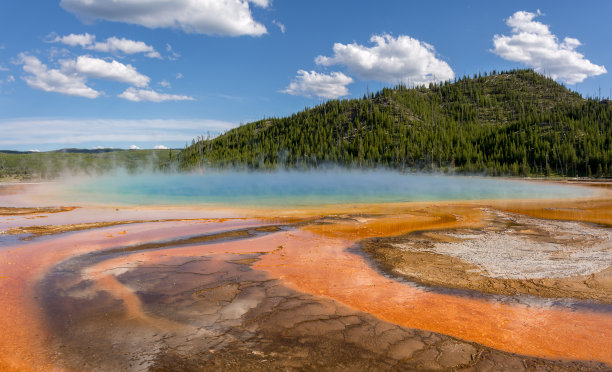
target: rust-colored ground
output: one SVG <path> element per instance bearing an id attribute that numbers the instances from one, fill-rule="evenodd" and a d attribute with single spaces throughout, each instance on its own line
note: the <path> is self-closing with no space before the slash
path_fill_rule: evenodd
<path id="1" fill-rule="evenodd" d="M 612 364 L 612 313 L 608 307 L 592 310 L 524 301 L 514 297 L 496 298 L 433 290 L 384 276 L 359 248 L 365 239 L 405 236 L 418 231 L 442 232 L 460 229 L 484 229 L 489 210 L 546 218 L 612 225 L 611 199 L 605 196 L 582 201 L 462 202 L 332 206 L 279 210 L 235 210 L 236 219 L 216 219 L 204 210 L 202 220 L 136 223 L 46 236 L 29 242 L 10 242 L 0 247 L 0 370 L 162 370 L 175 367 L 190 370 L 227 368 L 260 370 L 301 368 L 374 370 L 397 369 L 484 369 L 607 370 Z M 150 220 L 164 220 L 164 211 L 150 211 Z M 65 226 L 78 224 L 66 210 Z M 568 292 L 564 296 L 588 299 L 590 295 L 576 296 Z"/>
<path id="2" fill-rule="evenodd" d="M 488 215 L 486 226 L 477 229 L 463 228 L 435 231 L 423 230 L 399 236 L 367 239 L 361 242 L 361 248 L 375 261 L 383 272 L 429 286 L 473 290 L 483 293 L 511 296 L 521 294 L 550 298 L 574 298 L 612 304 L 612 231 L 583 224 L 537 220 L 520 215 L 503 213 L 498 211 L 485 210 Z M 474 245 L 479 247 L 481 259 L 470 261 L 469 257 L 474 254 Z M 494 267 L 492 274 L 487 271 L 486 263 L 491 260 Z M 520 245 L 532 247 L 529 251 L 522 251 Z M 512 259 L 504 259 L 502 255 L 511 255 Z"/>

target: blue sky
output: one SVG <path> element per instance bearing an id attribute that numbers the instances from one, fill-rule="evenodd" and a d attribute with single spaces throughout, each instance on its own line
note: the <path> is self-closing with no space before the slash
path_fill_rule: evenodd
<path id="1" fill-rule="evenodd" d="M 193 0 L 7 0 L 0 3 L 0 149 L 27 150 L 47 150 L 68 147 L 182 147 L 195 136 L 219 133 L 237 125 L 270 116 L 284 116 L 332 98 L 352 98 L 398 83 L 419 84 L 487 71 L 531 66 L 586 96 L 611 95 L 612 32 L 608 24 L 612 9 L 611 1 L 512 1 L 383 1 Z"/>

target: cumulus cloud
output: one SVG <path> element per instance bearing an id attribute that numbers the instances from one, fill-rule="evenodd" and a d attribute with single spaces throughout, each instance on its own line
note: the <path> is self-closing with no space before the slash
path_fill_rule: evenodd
<path id="1" fill-rule="evenodd" d="M 103 42 L 96 42 L 96 36 L 86 33 L 84 34 L 71 34 L 63 36 L 56 36 L 50 40 L 50 42 L 61 43 L 72 46 L 79 46 L 85 49 L 116 54 L 121 53 L 129 54 L 144 53 L 147 57 L 154 58 L 161 58 L 161 55 L 151 46 L 141 41 L 129 40 L 131 39 L 112 37 L 108 38 Z"/>
<path id="2" fill-rule="evenodd" d="M 167 80 L 163 80 L 159 83 L 162 87 L 166 88 L 170 88 L 171 86 L 171 85 Z"/>
<path id="3" fill-rule="evenodd" d="M 129 149 L 134 150 L 139 150 L 142 149 L 138 146 L 134 145 L 130 145 Z"/>
<path id="4" fill-rule="evenodd" d="M 169 0 L 147 1 L 121 0 L 63 0 L 59 3 L 64 9 L 76 15 L 84 21 L 89 22 L 99 19 L 136 24 L 151 28 L 177 28 L 189 33 L 212 34 L 234 36 L 246 35 L 259 36 L 267 32 L 266 27 L 254 20 L 250 8 L 250 4 L 265 8 L 269 6 L 269 0 Z"/>
<path id="5" fill-rule="evenodd" d="M 305 96 L 309 97 L 314 96 L 330 99 L 348 95 L 349 92 L 346 86 L 354 81 L 352 78 L 340 72 L 332 72 L 330 75 L 313 71 L 298 70 L 296 78 L 281 92 L 293 95 Z"/>
<path id="6" fill-rule="evenodd" d="M 140 87 L 146 87 L 151 78 L 141 74 L 130 64 L 126 65 L 114 60 L 110 62 L 100 59 L 87 56 L 80 56 L 75 60 L 67 60 L 61 61 L 62 69 L 66 71 L 74 71 L 75 73 L 84 75 L 88 77 L 110 80 L 126 83 Z"/>
<path id="7" fill-rule="evenodd" d="M 109 62 L 104 60 L 87 56 L 80 56 L 75 60 L 60 60 L 60 69 L 50 69 L 37 58 L 21 53 L 19 63 L 23 65 L 23 71 L 29 74 L 23 78 L 31 87 L 50 92 L 56 92 L 76 96 L 91 98 L 97 98 L 101 93 L 87 86 L 87 79 L 92 78 L 116 81 L 132 85 L 117 97 L 136 102 L 146 101 L 151 102 L 195 100 L 190 96 L 160 93 L 148 88 L 150 78 L 138 72 L 133 66 L 120 63 L 114 60 Z M 169 87 L 170 83 L 164 80 L 160 84 L 165 87 Z M 139 87 L 145 89 L 138 89 L 134 87 Z"/>
<path id="8" fill-rule="evenodd" d="M 156 91 L 149 89 L 138 89 L 131 87 L 122 92 L 118 97 L 135 102 L 151 102 L 174 101 L 182 101 L 189 100 L 191 101 L 196 100 L 192 97 L 183 95 L 179 95 L 160 93 Z"/>
<path id="9" fill-rule="evenodd" d="M 75 72 L 68 72 L 56 69 L 48 69 L 38 58 L 21 53 L 19 56 L 19 63 L 23 64 L 23 71 L 29 74 L 23 78 L 30 87 L 49 92 L 56 92 L 69 95 L 90 98 L 97 98 L 101 93 L 91 88 L 86 85 L 86 77 Z"/>
<path id="10" fill-rule="evenodd" d="M 167 146 L 163 145 L 156 145 L 155 144 L 154 149 L 170 149 Z"/>
<path id="11" fill-rule="evenodd" d="M 578 39 L 567 37 L 560 42 L 557 36 L 551 33 L 548 25 L 533 20 L 541 14 L 539 10 L 537 13 L 518 11 L 507 19 L 506 23 L 511 29 L 511 36 L 495 35 L 493 39 L 494 46 L 492 52 L 507 60 L 519 62 L 532 67 L 538 72 L 545 73 L 554 79 L 573 84 L 581 82 L 588 77 L 600 75 L 606 73 L 606 68 L 592 63 L 581 54 L 575 50 L 581 44 Z"/>
<path id="12" fill-rule="evenodd" d="M 161 55 L 151 46 L 141 41 L 136 41 L 123 38 L 111 37 L 104 42 L 97 42 L 91 46 L 91 49 L 98 51 L 114 53 L 121 52 L 128 54 L 143 53 L 148 57 L 153 58 L 161 58 Z"/>
<path id="13" fill-rule="evenodd" d="M 56 35 L 53 39 L 49 40 L 49 42 L 60 42 L 67 45 L 72 46 L 80 46 L 84 48 L 89 47 L 93 44 L 95 40 L 95 36 L 88 33 L 83 34 L 71 34 L 61 37 Z M 54 36 L 54 33 L 50 34 Z"/>
<path id="14" fill-rule="evenodd" d="M 387 34 L 371 36 L 370 41 L 373 45 L 369 47 L 355 43 L 347 44 L 335 43 L 333 47 L 334 55 L 330 57 L 319 56 L 314 60 L 317 64 L 325 66 L 336 65 L 344 65 L 362 80 L 374 80 L 389 83 L 425 84 L 434 81 L 443 81 L 453 79 L 454 73 L 450 66 L 444 61 L 438 58 L 433 46 L 405 35 L 401 35 L 395 38 Z"/>

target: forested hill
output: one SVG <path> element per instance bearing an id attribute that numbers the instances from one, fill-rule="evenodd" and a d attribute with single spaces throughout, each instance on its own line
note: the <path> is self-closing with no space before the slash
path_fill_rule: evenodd
<path id="1" fill-rule="evenodd" d="M 402 169 L 466 172 L 483 172 L 494 175 L 612 176 L 612 104 L 609 100 L 585 99 L 552 80 L 529 70 L 515 70 L 507 72 L 487 74 L 429 86 L 409 89 L 403 86 L 388 88 L 360 99 L 335 100 L 284 118 L 271 118 L 240 126 L 214 139 L 198 138 L 179 155 L 181 168 L 234 166 L 251 168 L 308 167 L 335 164 L 351 167 L 366 167 L 383 166 Z"/>

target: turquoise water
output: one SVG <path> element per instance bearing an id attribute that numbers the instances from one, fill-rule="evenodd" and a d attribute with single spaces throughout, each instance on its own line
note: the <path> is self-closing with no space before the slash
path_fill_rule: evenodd
<path id="1" fill-rule="evenodd" d="M 211 172 L 199 174 L 150 174 L 132 175 L 124 174 L 83 179 L 74 182 L 65 188 L 66 195 L 75 202 L 93 202 L 107 204 L 142 205 L 187 204 L 218 204 L 260 206 L 305 205 L 347 203 L 375 203 L 420 201 L 542 198 L 568 198 L 589 196 L 594 192 L 585 188 L 539 182 L 531 182 L 479 177 L 403 174 L 391 171 L 331 171 L 286 171 L 266 173 L 260 172 Z"/>

